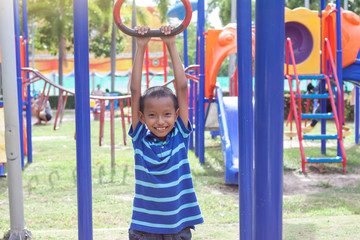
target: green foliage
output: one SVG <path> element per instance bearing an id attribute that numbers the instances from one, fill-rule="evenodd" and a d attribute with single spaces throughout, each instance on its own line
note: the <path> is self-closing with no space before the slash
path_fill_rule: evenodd
<path id="1" fill-rule="evenodd" d="M 163 23 L 166 22 L 167 18 L 167 17 L 166 13 L 167 15 L 168 8 L 170 4 L 169 0 L 154 0 L 156 4 L 157 4 L 160 11 L 161 22 Z"/>
<path id="2" fill-rule="evenodd" d="M 217 8 L 219 8 L 219 16 L 221 21 L 224 26 L 231 22 L 231 0 L 213 0 L 209 3 L 209 7 L 208 11 L 211 12 Z"/>
<path id="3" fill-rule="evenodd" d="M 59 51 L 59 44 L 62 38 L 66 39 L 66 44 L 65 46 L 67 50 L 72 49 L 73 33 L 73 17 L 72 0 L 61 0 L 57 1 L 49 0 L 38 1 L 34 0 L 30 0 L 28 6 L 28 14 L 29 18 L 33 18 L 36 23 L 36 27 L 37 33 L 35 36 L 35 48 L 39 50 L 46 50 L 55 55 L 60 51 L 65 51 L 65 49 Z"/>
<path id="4" fill-rule="evenodd" d="M 231 0 L 211 0 L 208 5 L 208 10 L 206 10 L 210 13 L 216 9 L 219 9 L 219 16 L 223 26 L 225 26 L 231 22 L 231 8 L 232 8 L 231 4 Z M 256 19 L 255 18 L 255 4 L 253 0 L 252 2 L 252 20 Z"/>
<path id="5" fill-rule="evenodd" d="M 113 28 L 113 16 L 112 12 L 113 8 L 113 0 L 91 0 L 92 4 L 89 5 L 89 28 L 90 32 L 89 41 L 89 51 L 95 54 L 95 57 L 111 57 L 111 43 L 113 40 L 116 44 L 116 53 L 120 53 L 125 47 L 122 41 L 124 36 L 116 36 L 117 30 L 115 26 Z M 115 39 L 111 39 L 114 35 Z M 112 35 L 114 30 L 116 32 Z"/>

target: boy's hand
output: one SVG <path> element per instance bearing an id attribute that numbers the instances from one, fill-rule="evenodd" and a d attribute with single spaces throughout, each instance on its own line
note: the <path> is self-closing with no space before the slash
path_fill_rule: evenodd
<path id="1" fill-rule="evenodd" d="M 133 29 L 140 35 L 143 35 L 147 33 L 149 31 L 150 27 L 146 26 L 138 26 Z M 138 46 L 147 46 L 145 45 L 149 42 L 150 38 L 151 37 L 136 37 L 136 41 Z"/>
<path id="2" fill-rule="evenodd" d="M 175 44 L 175 36 L 162 36 L 161 38 L 166 45 Z M 164 35 L 168 35 L 172 33 L 170 32 L 175 28 L 172 26 L 162 26 L 161 25 L 160 30 Z"/>

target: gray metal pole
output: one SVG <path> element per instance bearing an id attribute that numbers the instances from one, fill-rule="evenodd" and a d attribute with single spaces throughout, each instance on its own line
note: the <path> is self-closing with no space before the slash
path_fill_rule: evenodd
<path id="1" fill-rule="evenodd" d="M 11 227 L 5 239 L 30 239 L 32 234 L 25 229 L 23 198 L 22 173 L 20 148 L 19 125 L 19 120 L 18 111 L 14 111 L 14 109 L 18 109 L 16 63 L 15 46 L 14 35 L 15 37 L 14 26 L 14 15 L 13 0 L 0 0 L 0 38 L 2 61 L 2 75 L 4 92 L 4 96 L 5 136 L 5 141 L 7 161 L 7 171 L 10 213 L 10 223 Z"/>
<path id="2" fill-rule="evenodd" d="M 229 79 L 235 72 L 236 58 L 236 54 L 232 54 L 230 55 L 229 56 L 229 60 L 228 73 Z M 231 23 L 236 23 L 237 18 L 236 17 L 236 0 L 231 0 Z M 231 82 L 230 87 L 233 91 L 235 94 L 235 84 Z"/>

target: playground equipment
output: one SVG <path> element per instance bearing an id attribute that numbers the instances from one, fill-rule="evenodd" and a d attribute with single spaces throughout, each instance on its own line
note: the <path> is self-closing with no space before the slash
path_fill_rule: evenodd
<path id="1" fill-rule="evenodd" d="M 220 85 L 217 85 L 216 90 L 216 99 L 218 107 L 218 112 L 220 131 L 225 167 L 225 184 L 238 184 L 239 164 L 239 151 L 238 147 L 239 133 L 238 128 L 233 126 L 236 126 L 238 122 L 238 104 L 237 97 L 223 97 L 223 93 Z"/>
<path id="2" fill-rule="evenodd" d="M 358 86 L 360 78 L 357 74 L 360 70 L 357 58 L 360 48 L 359 40 L 360 36 L 357 30 L 360 23 L 360 17 L 349 11 L 338 10 L 334 4 L 328 4 L 322 12 L 322 18 L 317 17 L 312 11 L 304 9 L 296 9 L 292 11 L 297 15 L 307 16 L 308 17 L 299 18 L 295 24 L 294 19 L 290 19 L 288 23 L 292 31 L 285 33 L 288 38 L 295 37 L 296 42 L 292 44 L 288 41 L 288 47 L 296 46 L 299 50 L 293 52 L 294 58 L 286 63 L 294 66 L 292 68 L 286 67 L 286 77 L 289 79 L 291 108 L 288 118 L 288 124 L 290 121 L 290 132 L 284 133 L 293 138 L 295 134 L 292 130 L 292 119 L 294 115 L 299 141 L 302 163 L 302 171 L 305 172 L 305 163 L 320 163 L 327 162 L 342 163 L 344 173 L 346 170 L 346 157 L 343 142 L 343 135 L 351 133 L 348 131 L 343 132 L 342 127 L 344 120 L 344 105 L 342 81 L 350 81 Z M 322 144 L 322 153 L 326 153 L 326 144 L 325 140 L 332 139 L 338 140 L 338 152 L 336 157 L 309 158 L 305 158 L 305 155 L 302 141 L 308 139 L 321 140 Z M 322 124 L 321 135 L 315 136 L 314 135 L 302 134 L 301 123 L 301 119 L 310 119 L 315 118 L 322 119 Z M 322 91 L 318 95 L 310 94 L 305 95 L 301 94 L 299 85 L 300 81 L 308 79 L 316 79 L 324 82 L 321 87 Z M 323 114 L 301 114 L 301 99 L 307 99 L 309 105 L 310 98 L 316 101 L 321 101 Z M 336 126 L 336 134 L 330 134 L 326 133 L 326 119 L 334 119 Z M 329 77 L 335 79 L 337 92 L 335 92 L 337 109 L 336 110 L 331 87 L 328 82 Z M 319 44 L 318 38 L 321 38 L 322 56 L 312 50 L 312 44 Z M 332 103 L 332 113 L 325 114 L 325 99 L 329 99 Z M 339 47 L 336 43 L 338 42 L 339 32 L 341 32 L 342 52 L 344 56 L 339 56 Z M 340 26 L 335 15 L 338 11 L 342 21 L 340 31 L 335 29 Z M 313 60 L 315 52 L 319 60 L 308 62 L 310 58 Z M 321 21 L 321 33 L 312 27 L 319 26 Z M 314 62 L 316 68 L 311 67 L 311 62 Z M 322 66 L 317 65 L 321 58 Z M 298 108 L 295 105 L 296 98 L 298 102 Z M 293 82 L 296 86 L 296 95 L 295 92 Z M 358 129 L 357 119 L 355 128 Z M 327 86 L 327 90 L 325 90 L 325 81 Z M 307 58 L 304 58 L 304 53 Z"/>
<path id="3" fill-rule="evenodd" d="M 208 32 L 206 34 L 206 46 L 205 53 L 206 51 L 205 66 L 205 98 L 212 99 L 214 95 L 214 91 L 216 84 L 218 72 L 225 58 L 230 55 L 237 52 L 237 36 L 236 32 L 237 26 L 236 24 L 230 24 L 221 29 L 208 29 Z M 252 56 L 254 59 L 255 53 L 255 32 L 252 28 Z"/>
<path id="4" fill-rule="evenodd" d="M 115 22 L 119 29 L 126 34 L 132 36 L 139 36 L 139 35 L 135 30 L 131 29 L 130 29 L 124 25 L 121 19 L 120 12 L 121 7 L 125 0 L 117 0 L 114 6 L 113 13 Z M 169 35 L 169 36 L 176 35 L 180 33 L 186 29 L 189 24 L 191 20 L 192 14 L 191 5 L 189 1 L 185 0 L 181 0 L 185 8 L 185 17 L 182 23 L 177 27 L 173 29 Z M 163 36 L 163 33 L 159 30 L 154 30 L 150 29 L 147 33 L 142 36 L 145 37 L 158 37 Z"/>
<path id="5" fill-rule="evenodd" d="M 300 147 L 302 163 L 302 172 L 305 173 L 305 163 L 342 163 L 344 174 L 346 171 L 346 156 L 343 141 L 341 118 L 342 120 L 341 99 L 342 101 L 340 87 L 336 71 L 334 59 L 333 58 L 329 41 L 325 38 L 324 55 L 328 57 L 325 59 L 329 62 L 330 68 L 324 74 L 316 75 L 298 75 L 296 68 L 295 59 L 290 38 L 288 38 L 286 52 L 287 59 L 286 60 L 287 65 L 286 72 L 287 72 L 286 77 L 289 81 L 290 91 L 291 96 L 290 101 L 291 106 L 290 113 L 294 115 Z M 338 146 L 340 149 L 341 155 L 334 157 L 326 157 L 316 158 L 310 157 L 306 158 L 305 155 L 302 140 L 323 140 L 325 139 L 329 140 L 331 139 L 338 140 Z M 336 125 L 337 133 L 335 134 L 326 134 L 316 135 L 302 134 L 302 129 L 301 127 L 302 119 L 313 119 L 311 118 L 326 119 L 334 119 Z M 308 114 L 302 114 L 302 99 L 329 99 L 331 104 L 332 113 Z M 299 85 L 301 80 L 308 80 L 311 79 L 316 79 L 319 81 L 326 80 L 327 89 L 328 93 L 314 94 L 307 94 L 305 95 L 301 93 Z M 334 101 L 334 96 L 329 76 L 330 72 L 332 73 L 335 80 L 337 91 L 337 105 Z M 289 54 L 293 68 L 294 75 L 289 74 L 289 63 L 290 65 Z M 293 84 L 293 80 L 295 80 L 296 86 L 296 94 L 292 88 Z M 338 108 L 336 110 L 336 104 Z M 291 118 L 290 117 L 292 123 L 292 116 Z"/>
<path id="6" fill-rule="evenodd" d="M 111 147 L 111 166 L 114 167 L 115 163 L 115 140 L 114 136 L 115 132 L 114 124 L 115 112 L 115 101 L 119 102 L 120 106 L 120 111 L 122 123 L 123 141 L 124 145 L 126 145 L 126 130 L 125 126 L 124 101 L 130 98 L 129 94 L 124 96 L 90 96 L 90 99 L 98 101 L 100 106 L 100 111 L 99 113 L 100 117 L 99 140 L 99 146 L 103 144 L 104 136 L 105 102 L 108 101 L 110 106 L 110 125 Z M 59 97 L 56 116 L 54 119 L 54 124 L 53 129 L 56 130 L 60 129 L 62 122 L 63 117 L 68 95 L 75 95 L 75 92 L 69 90 L 55 83 L 46 77 L 38 71 L 30 68 L 23 68 L 24 73 L 30 73 L 32 77 L 23 81 L 23 84 L 25 87 L 38 81 L 44 81 L 43 93 L 45 97 L 44 105 L 46 103 L 50 93 L 51 88 L 57 88 L 59 92 Z"/>

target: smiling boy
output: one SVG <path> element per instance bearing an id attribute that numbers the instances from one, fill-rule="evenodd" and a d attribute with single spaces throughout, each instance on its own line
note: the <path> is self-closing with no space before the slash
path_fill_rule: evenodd
<path id="1" fill-rule="evenodd" d="M 137 37 L 137 49 L 131 78 L 132 122 L 129 134 L 132 138 L 135 158 L 135 193 L 132 218 L 129 233 L 129 239 L 181 239 L 186 240 L 191 239 L 191 230 L 195 225 L 204 222 L 202 217 L 193 186 L 188 158 L 188 150 L 189 138 L 192 128 L 188 120 L 187 87 L 187 80 L 176 48 L 174 36 L 161 37 L 167 46 L 173 65 L 176 89 L 176 95 L 167 87 L 155 87 L 147 89 L 141 97 L 141 80 L 145 49 L 150 37 Z M 149 30 L 148 26 L 135 28 L 140 35 L 144 35 Z M 169 34 L 174 27 L 165 26 L 160 29 L 165 35 Z"/>

